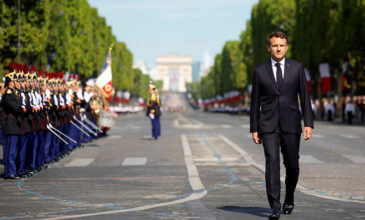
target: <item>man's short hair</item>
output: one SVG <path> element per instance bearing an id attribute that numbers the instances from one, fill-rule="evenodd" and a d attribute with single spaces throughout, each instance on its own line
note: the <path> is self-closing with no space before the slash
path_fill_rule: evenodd
<path id="1" fill-rule="evenodd" d="M 267 40 L 268 45 L 270 45 L 270 39 L 274 37 L 281 38 L 283 39 L 284 38 L 286 39 L 286 43 L 288 43 L 288 38 L 285 32 L 281 31 L 273 31 L 269 36 Z"/>

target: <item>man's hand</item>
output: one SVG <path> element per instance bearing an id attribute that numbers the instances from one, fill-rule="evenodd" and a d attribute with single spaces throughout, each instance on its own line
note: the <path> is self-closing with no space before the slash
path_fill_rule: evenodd
<path id="1" fill-rule="evenodd" d="M 262 143 L 260 138 L 258 134 L 258 132 L 253 132 L 252 134 L 252 138 L 255 144 L 261 144 Z"/>
<path id="2" fill-rule="evenodd" d="M 303 131 L 304 136 L 304 140 L 309 140 L 311 138 L 312 134 L 312 128 L 310 127 L 304 127 L 304 133 Z"/>

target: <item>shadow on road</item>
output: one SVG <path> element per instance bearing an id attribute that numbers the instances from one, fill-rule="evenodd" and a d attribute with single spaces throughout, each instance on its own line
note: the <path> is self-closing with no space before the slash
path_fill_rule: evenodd
<path id="1" fill-rule="evenodd" d="M 270 214 L 270 210 L 268 208 L 256 207 L 248 207 L 230 206 L 222 206 L 224 207 L 219 207 L 216 209 L 220 209 L 224 211 L 230 212 L 245 213 L 261 217 L 266 217 Z"/>

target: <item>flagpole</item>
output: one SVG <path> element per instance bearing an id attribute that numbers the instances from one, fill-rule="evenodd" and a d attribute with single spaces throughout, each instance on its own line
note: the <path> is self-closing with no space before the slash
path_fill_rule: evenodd
<path id="1" fill-rule="evenodd" d="M 108 53 L 110 54 L 114 44 L 113 42 L 109 48 Z"/>

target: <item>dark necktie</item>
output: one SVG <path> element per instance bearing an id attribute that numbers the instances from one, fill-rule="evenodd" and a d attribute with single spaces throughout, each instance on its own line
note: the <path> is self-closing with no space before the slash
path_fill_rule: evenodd
<path id="1" fill-rule="evenodd" d="M 276 75 L 277 83 L 279 90 L 283 82 L 282 71 L 280 65 L 280 63 L 277 63 L 275 64 L 277 68 Z"/>

